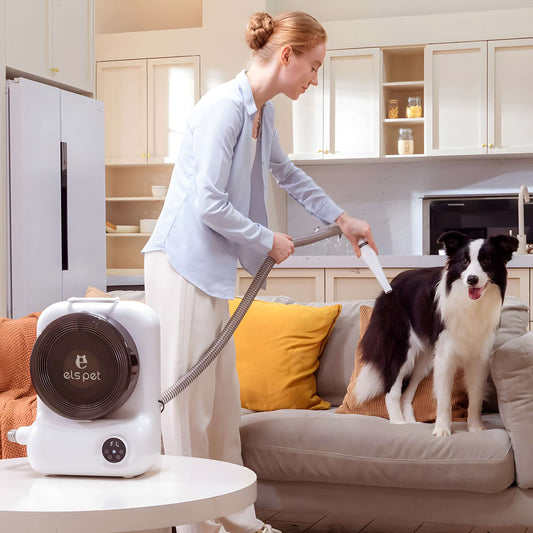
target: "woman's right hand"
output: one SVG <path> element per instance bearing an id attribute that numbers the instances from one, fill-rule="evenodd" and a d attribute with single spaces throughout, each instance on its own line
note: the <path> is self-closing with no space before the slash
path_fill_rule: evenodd
<path id="1" fill-rule="evenodd" d="M 271 257 L 279 264 L 288 258 L 292 254 L 294 253 L 294 245 L 290 236 L 282 233 L 275 232 L 274 235 L 273 246 L 271 250 L 268 254 Z"/>

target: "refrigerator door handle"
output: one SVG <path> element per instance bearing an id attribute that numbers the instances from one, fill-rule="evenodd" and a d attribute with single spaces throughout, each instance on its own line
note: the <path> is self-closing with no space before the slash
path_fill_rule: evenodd
<path id="1" fill-rule="evenodd" d="M 68 256 L 68 212 L 67 208 L 68 202 L 68 170 L 67 147 L 67 142 L 60 142 L 61 182 L 61 241 L 62 263 L 62 270 L 64 271 L 69 269 Z"/>

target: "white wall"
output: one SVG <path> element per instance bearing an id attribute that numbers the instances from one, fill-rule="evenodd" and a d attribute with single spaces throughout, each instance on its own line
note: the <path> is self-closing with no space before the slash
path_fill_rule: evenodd
<path id="1" fill-rule="evenodd" d="M 422 253 L 422 195 L 455 195 L 507 193 L 517 194 L 521 184 L 529 185 L 529 191 L 533 190 L 533 158 L 501 159 L 487 157 L 464 159 L 437 158 L 420 161 L 383 162 L 308 166 L 301 167 L 319 183 L 337 203 L 353 216 L 366 220 L 371 225 L 380 253 L 386 255 L 409 255 Z M 288 233 L 295 236 L 312 232 L 315 227 L 322 224 L 306 212 L 293 199 L 288 200 Z"/>

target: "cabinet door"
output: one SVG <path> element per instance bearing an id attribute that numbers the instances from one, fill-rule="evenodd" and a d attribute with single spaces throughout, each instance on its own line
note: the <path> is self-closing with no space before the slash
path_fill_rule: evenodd
<path id="1" fill-rule="evenodd" d="M 52 80 L 90 92 L 94 91 L 94 64 L 93 60 L 94 54 L 93 38 L 94 32 L 94 0 L 52 0 Z"/>
<path id="2" fill-rule="evenodd" d="M 6 66 L 15 69 L 43 77 L 50 77 L 51 51 L 48 38 L 49 30 L 48 26 L 49 14 L 48 2 L 41 0 L 6 0 Z"/>
<path id="3" fill-rule="evenodd" d="M 515 40 L 489 42 L 489 83 L 488 87 L 489 95 L 488 111 L 489 123 L 489 153 L 533 153 L 533 100 L 532 96 L 533 76 L 533 39 L 519 39 Z"/>
<path id="4" fill-rule="evenodd" d="M 259 292 L 259 296 L 271 295 L 272 296 L 288 296 L 300 303 L 320 302 L 324 302 L 324 269 L 317 269 L 305 268 L 301 269 L 285 268 L 274 268 L 268 276 L 266 289 Z M 238 269 L 235 294 L 241 296 L 245 293 L 252 281 L 252 276 L 242 269 Z"/>
<path id="5" fill-rule="evenodd" d="M 375 299 L 382 293 L 382 288 L 370 269 L 364 268 L 356 268 L 354 269 L 326 269 L 325 282 L 326 292 L 325 296 L 327 302 L 335 301 L 350 300 Z M 385 277 L 390 281 L 405 269 L 384 268 Z"/>
<path id="6" fill-rule="evenodd" d="M 98 62 L 97 67 L 97 98 L 103 101 L 105 106 L 105 142 L 106 164 L 141 164 L 147 162 L 147 109 L 146 60 L 141 60 Z"/>
<path id="7" fill-rule="evenodd" d="M 379 113 L 380 91 L 380 58 L 379 49 L 334 51 L 327 53 L 324 66 L 324 149 L 326 158 L 380 157 L 379 134 L 380 117 Z"/>
<path id="8" fill-rule="evenodd" d="M 322 68 L 318 75 L 318 84 L 316 87 L 312 86 L 293 103 L 292 108 L 293 152 L 290 156 L 294 159 L 301 159 L 305 160 L 318 159 L 322 159 L 324 151 L 324 83 L 323 78 L 324 72 Z"/>
<path id="9" fill-rule="evenodd" d="M 426 146 L 428 155 L 482 154 L 487 152 L 487 42 L 472 42 L 470 43 L 426 46 L 425 55 L 425 94 L 426 122 Z"/>
<path id="10" fill-rule="evenodd" d="M 148 59 L 148 162 L 155 164 L 175 162 L 190 111 L 199 98 L 199 58 L 195 56 L 178 58 L 154 59 Z"/>

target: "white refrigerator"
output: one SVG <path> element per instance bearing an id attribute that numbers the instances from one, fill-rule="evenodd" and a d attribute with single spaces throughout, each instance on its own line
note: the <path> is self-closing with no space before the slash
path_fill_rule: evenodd
<path id="1" fill-rule="evenodd" d="M 102 102 L 57 88 L 22 78 L 7 82 L 9 204 L 8 300 L 7 304 L 9 316 L 16 318 L 41 310 L 53 303 L 74 296 L 84 296 L 89 284 L 105 291 L 106 277 L 105 228 L 104 110 Z"/>

